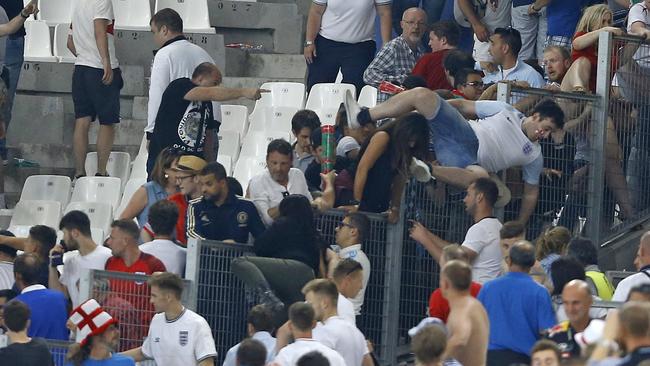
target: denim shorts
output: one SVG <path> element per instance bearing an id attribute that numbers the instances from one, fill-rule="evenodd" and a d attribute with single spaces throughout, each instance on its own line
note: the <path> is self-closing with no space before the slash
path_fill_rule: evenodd
<path id="1" fill-rule="evenodd" d="M 430 151 L 435 152 L 436 158 L 440 165 L 448 167 L 452 167 L 465 168 L 470 165 L 477 165 L 477 155 L 479 143 L 476 135 L 469 123 L 456 109 L 436 94 L 435 96 L 439 102 L 439 107 L 433 118 L 428 119 L 431 134 L 430 147 Z"/>

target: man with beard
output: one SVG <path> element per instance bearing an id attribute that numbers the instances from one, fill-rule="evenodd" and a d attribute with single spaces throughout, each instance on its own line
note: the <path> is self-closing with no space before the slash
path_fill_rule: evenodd
<path id="1" fill-rule="evenodd" d="M 197 238 L 244 243 L 248 242 L 249 233 L 256 237 L 264 231 L 265 227 L 253 203 L 247 200 L 238 198 L 229 188 L 225 169 L 219 162 L 211 162 L 198 173 L 203 197 L 191 200 L 188 208 L 187 219 L 187 238 Z"/>
<path id="2" fill-rule="evenodd" d="M 50 251 L 49 288 L 63 292 L 72 301 L 72 306 L 76 307 L 85 300 L 79 290 L 80 278 L 84 270 L 103 270 L 107 261 L 112 255 L 110 249 L 96 244 L 92 238 L 89 217 L 81 211 L 73 210 L 64 215 L 60 222 L 59 228 L 63 233 L 63 241 L 66 245 L 58 244 Z M 66 250 L 71 251 L 78 250 L 78 253 L 74 253 L 63 261 L 63 272 L 60 277 L 56 267 L 61 262 L 57 262 Z"/>

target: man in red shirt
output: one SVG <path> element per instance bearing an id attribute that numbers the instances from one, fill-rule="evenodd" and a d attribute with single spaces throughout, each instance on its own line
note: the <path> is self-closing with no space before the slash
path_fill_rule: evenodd
<path id="1" fill-rule="evenodd" d="M 135 274 L 150 275 L 156 272 L 165 272 L 166 268 L 162 262 L 154 256 L 140 251 L 138 244 L 140 233 L 138 225 L 132 220 L 116 220 L 111 225 L 112 229 L 107 243 L 113 254 L 107 261 L 105 267 L 107 271 L 123 272 Z M 129 339 L 124 341 L 140 341 L 147 334 L 149 321 L 154 314 L 152 306 L 149 302 L 150 292 L 146 282 L 122 279 L 110 279 L 111 294 L 116 295 L 129 302 L 139 314 L 139 321 L 134 324 L 120 324 L 124 334 L 132 334 L 138 339 Z"/>
<path id="2" fill-rule="evenodd" d="M 441 289 L 437 288 L 431 295 L 429 301 L 428 316 L 438 318 L 446 323 L 450 310 L 449 302 L 443 297 Z M 442 270 L 446 263 L 452 260 L 460 260 L 469 264 L 469 259 L 465 251 L 457 244 L 452 244 L 444 247 L 440 259 L 439 266 Z M 471 296 L 476 298 L 481 288 L 479 283 L 472 281 L 470 288 L 470 292 Z"/>
<path id="3" fill-rule="evenodd" d="M 185 248 L 187 244 L 186 227 L 186 217 L 189 200 L 198 198 L 202 196 L 201 187 L 198 174 L 207 163 L 204 159 L 190 155 L 182 155 L 179 159 L 176 171 L 177 171 L 176 182 L 179 187 L 180 192 L 174 194 L 166 198 L 171 202 L 175 203 L 178 208 L 178 219 L 175 230 L 176 232 L 176 240 Z M 143 242 L 147 242 L 153 240 L 155 234 L 148 223 L 144 228 Z"/>
<path id="4" fill-rule="evenodd" d="M 420 58 L 413 70 L 411 74 L 423 77 L 426 81 L 428 88 L 432 90 L 443 89 L 452 90 L 453 88 L 446 76 L 443 65 L 443 61 L 449 50 L 456 49 L 460 36 L 460 30 L 456 23 L 449 21 L 440 21 L 432 25 L 429 34 L 430 41 L 429 42 L 432 52 L 424 55 Z"/>

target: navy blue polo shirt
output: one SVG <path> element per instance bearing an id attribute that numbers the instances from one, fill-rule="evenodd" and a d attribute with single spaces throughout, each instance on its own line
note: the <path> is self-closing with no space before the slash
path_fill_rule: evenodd
<path id="1" fill-rule="evenodd" d="M 266 229 L 254 204 L 250 201 L 236 197 L 234 194 L 230 194 L 226 200 L 221 206 L 217 206 L 214 202 L 208 201 L 201 197 L 193 200 L 189 202 L 186 225 L 188 238 L 201 238 L 211 240 L 233 240 L 239 243 L 248 243 L 248 237 L 250 232 L 256 238 Z"/>

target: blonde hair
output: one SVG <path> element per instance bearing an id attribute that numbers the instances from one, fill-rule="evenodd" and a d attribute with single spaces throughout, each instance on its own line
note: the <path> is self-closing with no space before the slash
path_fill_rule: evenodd
<path id="1" fill-rule="evenodd" d="M 600 27 L 603 18 L 608 12 L 613 18 L 613 14 L 609 8 L 607 4 L 596 4 L 584 9 L 583 14 L 578 23 L 576 28 L 576 32 L 589 32 L 602 28 Z"/>
<path id="2" fill-rule="evenodd" d="M 558 226 L 549 229 L 540 234 L 536 243 L 537 250 L 536 251 L 536 259 L 541 260 L 553 253 L 564 255 L 564 254 L 571 239 L 571 233 L 566 227 Z"/>

